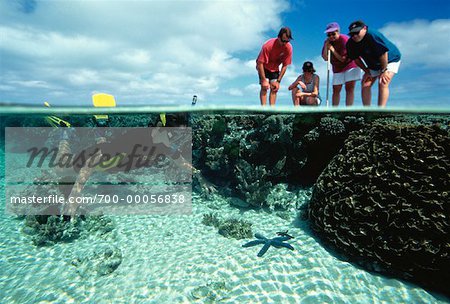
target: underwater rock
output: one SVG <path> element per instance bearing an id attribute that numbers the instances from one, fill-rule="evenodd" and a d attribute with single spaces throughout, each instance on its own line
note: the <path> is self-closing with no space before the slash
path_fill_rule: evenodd
<path id="1" fill-rule="evenodd" d="M 403 122 L 388 121 L 384 119 L 375 121 L 364 129 L 350 134 L 342 150 L 331 162 L 320 176 L 314 188 L 307 212 L 311 227 L 326 244 L 330 245 L 341 254 L 369 270 L 390 274 L 419 283 L 429 288 L 450 294 L 448 289 L 450 262 L 450 140 L 448 130 L 435 126 L 424 126 Z"/>
<path id="2" fill-rule="evenodd" d="M 120 265 L 122 261 L 122 254 L 120 249 L 116 247 L 108 246 L 101 246 L 94 251 L 73 259 L 71 264 L 76 267 L 79 274 L 83 278 L 104 276 L 110 274 L 116 270 Z"/>

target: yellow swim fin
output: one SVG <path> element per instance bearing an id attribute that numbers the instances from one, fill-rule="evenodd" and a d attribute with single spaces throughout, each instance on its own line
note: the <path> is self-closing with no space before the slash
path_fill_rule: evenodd
<path id="1" fill-rule="evenodd" d="M 46 116 L 45 119 L 52 127 L 71 127 L 71 124 L 68 122 L 56 116 Z M 50 107 L 50 105 L 48 102 L 44 102 L 44 104 L 46 107 Z"/>
<path id="2" fill-rule="evenodd" d="M 99 94 L 95 94 L 92 96 L 92 100 L 94 107 L 116 107 L 116 102 L 114 96 L 109 94 L 103 93 L 97 93 Z M 94 115 L 95 119 L 100 120 L 106 120 L 108 119 L 108 115 Z"/>
<path id="3" fill-rule="evenodd" d="M 163 126 L 166 126 L 166 117 L 165 113 L 161 113 L 160 115 L 160 119 Z"/>
<path id="4" fill-rule="evenodd" d="M 112 158 L 97 165 L 95 169 L 98 171 L 106 171 L 119 165 L 123 158 L 124 159 L 126 157 L 126 153 L 120 153 Z"/>

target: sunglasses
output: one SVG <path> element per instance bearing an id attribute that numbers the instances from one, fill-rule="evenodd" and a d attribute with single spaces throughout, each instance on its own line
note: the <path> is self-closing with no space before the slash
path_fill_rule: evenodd
<path id="1" fill-rule="evenodd" d="M 359 35 L 360 31 L 356 32 L 352 32 L 348 34 L 352 37 L 358 35 Z"/>
<path id="2" fill-rule="evenodd" d="M 328 38 L 329 37 L 338 35 L 337 34 L 337 32 L 331 32 L 327 33 Z"/>
<path id="3" fill-rule="evenodd" d="M 289 40 L 282 40 L 284 39 L 280 40 L 283 42 L 281 43 L 287 43 L 291 41 Z"/>

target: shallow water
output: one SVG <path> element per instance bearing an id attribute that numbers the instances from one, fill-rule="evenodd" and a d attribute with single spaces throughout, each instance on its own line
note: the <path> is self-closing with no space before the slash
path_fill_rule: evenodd
<path id="1" fill-rule="evenodd" d="M 224 194 L 203 195 L 194 189 L 192 197 L 192 215 L 107 216 L 115 224 L 112 232 L 87 234 L 68 242 L 59 242 L 50 246 L 34 246 L 29 235 L 24 233 L 24 220 L 4 213 L 5 201 L 5 178 L 2 173 L 0 186 L 1 191 L 0 240 L 1 255 L 0 274 L 0 303 L 36 303 L 40 302 L 63 303 L 227 303 L 447 303 L 448 299 L 411 283 L 366 271 L 342 259 L 324 247 L 309 229 L 308 222 L 299 217 L 300 209 L 309 201 L 312 186 L 298 185 L 296 203 L 283 211 L 266 208 L 239 208 L 231 205 Z M 225 218 L 235 218 L 252 223 L 252 231 L 272 238 L 277 231 L 288 230 L 295 238 L 288 242 L 296 249 L 292 251 L 283 248 L 270 248 L 262 258 L 256 257 L 261 246 L 244 248 L 240 246 L 254 238 L 237 239 L 221 236 L 215 227 L 202 224 L 204 214 L 216 213 Z M 348 115 L 362 117 L 367 121 L 379 118 L 405 114 L 419 121 L 426 119 L 443 119 L 448 122 L 450 111 L 443 109 L 434 111 L 362 109 L 347 110 L 302 110 L 292 113 L 292 109 L 281 110 L 275 114 L 293 115 L 304 124 L 305 128 L 313 128 L 322 117 L 328 115 L 340 119 Z M 160 112 L 171 112 L 175 109 L 142 109 L 115 109 L 116 113 L 110 113 L 113 126 L 146 127 L 149 120 L 153 123 L 157 120 Z M 120 252 L 122 257 L 120 265 L 111 273 L 101 276 L 93 270 L 95 263 L 81 266 L 75 262 L 91 256 L 106 248 Z M 7 108 L 1 117 L 3 126 L 46 126 L 43 116 L 45 111 L 30 112 L 19 108 Z M 245 112 L 240 109 L 214 109 L 202 108 L 192 115 L 191 120 L 205 115 L 236 116 L 271 115 L 276 113 L 252 109 Z M 92 111 L 85 113 L 79 109 L 48 109 L 70 122 L 75 126 L 85 126 L 91 122 Z M 5 152 L 3 142 L 0 157 L 1 173 L 5 172 Z"/>

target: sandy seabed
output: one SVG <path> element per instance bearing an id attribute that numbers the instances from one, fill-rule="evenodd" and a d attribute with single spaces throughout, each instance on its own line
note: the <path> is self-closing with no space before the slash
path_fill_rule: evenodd
<path id="1" fill-rule="evenodd" d="M 310 235 L 305 222 L 298 220 L 296 210 L 292 210 L 287 220 L 264 210 L 240 210 L 229 205 L 223 198 L 216 196 L 214 200 L 205 200 L 193 194 L 192 215 L 162 216 L 111 216 L 116 226 L 113 232 L 103 237 L 94 234 L 68 243 L 61 243 L 47 247 L 37 247 L 32 245 L 30 237 L 22 232 L 23 221 L 2 213 L 0 217 L 0 245 L 1 249 L 0 266 L 0 303 L 216 303 L 446 303 L 445 299 L 440 299 L 417 286 L 364 271 L 338 259 L 325 249 Z M 257 257 L 260 246 L 241 248 L 248 240 L 229 239 L 219 235 L 216 228 L 202 225 L 203 214 L 214 212 L 225 218 L 232 217 L 251 222 L 253 231 L 273 238 L 277 231 L 288 230 L 295 238 L 289 241 L 296 250 L 270 248 L 262 258 Z M 117 248 L 122 252 L 122 263 L 112 274 L 101 276 L 88 269 L 81 270 L 72 264 L 75 257 L 90 255 L 99 247 Z"/>

